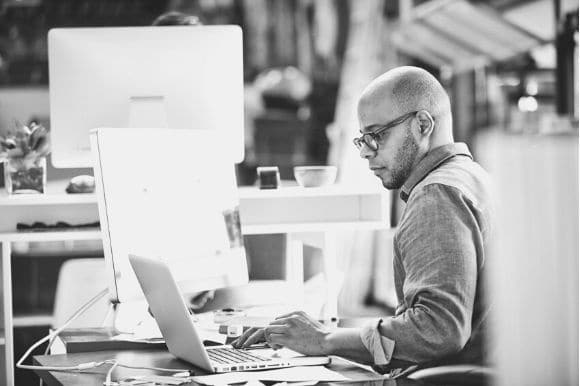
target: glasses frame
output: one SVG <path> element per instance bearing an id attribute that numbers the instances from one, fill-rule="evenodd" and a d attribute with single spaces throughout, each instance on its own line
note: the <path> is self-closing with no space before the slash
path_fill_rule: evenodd
<path id="1" fill-rule="evenodd" d="M 414 111 L 407 113 L 400 116 L 371 132 L 364 133 L 359 137 L 355 137 L 353 140 L 354 145 L 360 150 L 365 145 L 370 149 L 375 152 L 379 150 L 379 145 L 378 140 L 380 139 L 380 135 L 385 132 L 385 131 L 401 124 L 410 118 L 416 115 L 420 111 Z"/>

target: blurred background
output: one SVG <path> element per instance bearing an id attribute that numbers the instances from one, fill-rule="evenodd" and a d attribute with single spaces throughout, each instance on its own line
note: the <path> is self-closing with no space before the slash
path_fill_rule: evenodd
<path id="1" fill-rule="evenodd" d="M 498 341 L 510 340 L 498 354 L 509 376 L 504 384 L 521 384 L 523 368 L 509 361 L 515 357 L 532 364 L 538 350 L 553 361 L 555 373 L 577 380 L 578 274 L 578 6 L 577 0 L 364 0 L 0 0 L 0 129 L 7 129 L 16 121 L 38 120 L 49 128 L 47 33 L 53 27 L 146 26 L 162 13 L 173 10 L 195 15 L 205 24 L 237 24 L 243 29 L 244 49 L 245 119 L 246 158 L 237 168 L 238 185 L 254 185 L 257 166 L 278 166 L 283 180 L 292 180 L 294 165 L 338 165 L 340 183 L 373 184 L 351 141 L 357 131 L 356 102 L 364 86 L 376 76 L 398 65 L 415 65 L 427 69 L 439 79 L 451 97 L 456 141 L 467 142 L 479 162 L 493 174 L 498 191 L 499 235 L 494 264 L 497 273 L 491 286 L 501 311 L 511 309 L 510 318 L 500 311 Z M 16 357 L 30 343 L 43 334 L 50 323 L 57 278 L 61 263 L 72 258 L 102 256 L 101 245 L 89 242 L 67 246 L 52 244 L 14 246 L 13 268 Z M 344 273 L 339 309 L 340 316 L 389 315 L 396 304 L 391 269 L 392 229 L 346 235 L 339 262 Z M 282 234 L 246 237 L 252 279 L 283 277 L 285 238 Z M 305 249 L 305 279 L 317 287 L 321 261 L 318 250 Z M 93 172 L 88 169 L 55 169 L 49 166 L 48 180 L 64 179 Z M 529 332 L 540 331 L 564 319 L 567 324 L 543 339 L 538 336 L 530 351 Z M 391 227 L 395 227 L 403 207 L 396 191 L 392 193 Z M 524 332 L 505 335 L 507 330 Z"/>

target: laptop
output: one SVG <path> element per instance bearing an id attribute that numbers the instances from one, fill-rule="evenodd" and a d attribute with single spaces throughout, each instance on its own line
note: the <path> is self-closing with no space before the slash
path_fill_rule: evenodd
<path id="1" fill-rule="evenodd" d="M 198 367 L 213 373 L 220 373 L 238 371 L 258 370 L 309 365 L 322 365 L 330 363 L 330 358 L 326 356 L 306 356 L 285 348 L 277 350 L 268 347 L 262 348 L 236 349 L 229 345 L 205 347 L 193 321 L 177 285 L 166 263 L 158 259 L 129 255 L 129 260 L 168 348 L 171 354 Z"/>

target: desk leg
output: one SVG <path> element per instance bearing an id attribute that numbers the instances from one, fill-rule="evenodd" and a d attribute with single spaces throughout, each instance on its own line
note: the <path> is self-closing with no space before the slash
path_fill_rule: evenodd
<path id="1" fill-rule="evenodd" d="M 295 290 L 296 295 L 293 300 L 297 306 L 302 306 L 304 303 L 304 278 L 303 255 L 303 243 L 299 238 L 292 234 L 286 234 L 286 263 L 285 261 L 286 280 Z"/>
<path id="2" fill-rule="evenodd" d="M 303 233 L 295 234 L 294 237 L 299 239 L 305 244 L 321 249 L 323 262 L 323 272 L 326 283 L 326 297 L 324 306 L 322 313 L 319 317 L 325 320 L 329 320 L 338 316 L 338 296 L 340 277 L 337 264 L 337 233 L 330 231 L 325 232 L 309 233 Z"/>
<path id="3" fill-rule="evenodd" d="M 324 306 L 322 318 L 325 320 L 329 320 L 332 318 L 338 318 L 338 287 L 339 277 L 337 263 L 337 243 L 336 234 L 333 232 L 324 232 L 322 253 L 323 257 L 323 270 L 326 281 L 327 290 L 325 306 Z"/>
<path id="4" fill-rule="evenodd" d="M 14 359 L 13 342 L 12 293 L 11 266 L 11 242 L 2 242 L 1 247 L 2 271 L 2 291 L 3 331 L 4 344 L 2 348 L 4 351 L 4 360 L 6 385 L 14 385 Z"/>

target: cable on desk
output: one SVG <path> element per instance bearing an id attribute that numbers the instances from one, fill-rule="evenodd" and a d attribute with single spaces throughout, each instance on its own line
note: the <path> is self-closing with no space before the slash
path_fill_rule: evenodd
<path id="1" fill-rule="evenodd" d="M 114 361 L 113 361 L 114 363 L 113 364 L 107 373 L 106 378 L 104 384 L 104 386 L 110 386 L 111 384 L 111 379 L 112 373 L 117 366 L 118 366 L 118 362 Z"/>
<path id="2" fill-rule="evenodd" d="M 105 363 L 108 364 L 113 364 L 113 366 L 108 370 L 105 381 L 104 386 L 110 386 L 113 384 L 111 380 L 112 373 L 116 367 L 122 367 L 130 369 L 147 370 L 151 370 L 163 372 L 175 373 L 174 376 L 181 373 L 186 374 L 183 376 L 188 376 L 195 375 L 188 369 L 174 369 L 154 367 L 138 366 L 126 365 L 119 362 L 115 360 L 106 360 Z"/>
<path id="3" fill-rule="evenodd" d="M 49 340 L 49 344 L 46 351 L 48 351 L 55 338 L 75 320 L 108 293 L 108 289 L 104 289 L 82 306 L 60 327 L 35 343 L 25 352 L 16 364 L 17 368 L 29 370 L 64 371 L 81 371 L 96 368 L 108 364 L 113 364 L 108 371 L 105 385 L 110 385 L 112 373 L 116 367 L 123 367 L 131 369 L 140 369 L 174 373 L 185 373 L 190 374 L 190 369 L 174 369 L 126 365 L 120 363 L 113 359 L 96 362 L 89 362 L 83 363 L 73 366 L 61 366 L 57 367 L 51 366 L 44 366 L 24 365 L 23 363 L 30 354 L 39 346 Z"/>
<path id="4" fill-rule="evenodd" d="M 102 366 L 107 361 L 82 363 L 75 366 L 54 367 L 48 366 L 40 366 L 26 365 L 22 364 L 32 351 L 45 342 L 51 340 L 53 340 L 77 318 L 108 293 L 108 289 L 104 289 L 96 295 L 81 307 L 60 327 L 35 343 L 26 351 L 16 364 L 16 368 L 31 370 L 64 371 L 84 370 Z"/>

